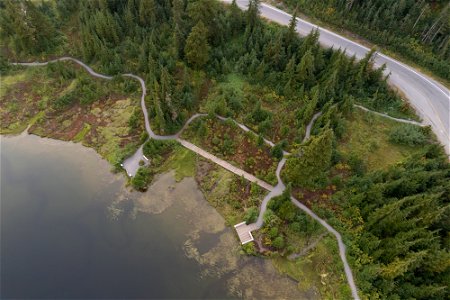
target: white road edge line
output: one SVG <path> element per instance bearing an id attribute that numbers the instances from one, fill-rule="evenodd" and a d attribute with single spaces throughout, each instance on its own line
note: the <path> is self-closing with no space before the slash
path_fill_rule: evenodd
<path id="1" fill-rule="evenodd" d="M 426 81 L 432 85 L 449 98 L 450 103 L 450 91 L 446 91 L 431 81 L 423 75 L 417 72 L 410 67 L 394 59 L 387 56 L 381 52 L 377 51 L 376 53 L 386 59 L 391 61 L 412 72 Z M 362 45 L 347 38 L 329 30 L 297 17 L 297 21 L 303 22 L 311 26 L 321 30 L 346 41 L 367 51 L 371 51 L 369 48 Z M 286 16 L 293 17 L 288 13 L 283 11 L 271 5 L 263 3 L 261 5 L 285 15 Z"/>

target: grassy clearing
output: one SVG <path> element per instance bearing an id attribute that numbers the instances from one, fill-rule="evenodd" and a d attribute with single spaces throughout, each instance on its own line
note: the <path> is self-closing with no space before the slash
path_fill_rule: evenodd
<path id="1" fill-rule="evenodd" d="M 282 273 L 286 274 L 298 282 L 298 288 L 302 291 L 314 290 L 319 293 L 321 299 L 351 299 L 351 294 L 346 279 L 342 263 L 339 258 L 336 241 L 331 237 L 326 237 L 318 243 L 314 249 L 310 250 L 307 254 L 292 261 L 282 257 L 275 257 L 272 261 L 275 267 Z"/>
<path id="2" fill-rule="evenodd" d="M 0 134 L 18 134 L 27 128 L 28 125 L 33 124 L 43 116 L 39 111 L 37 106 L 34 102 L 34 96 L 32 92 L 30 81 L 34 81 L 35 73 L 28 69 L 18 69 L 12 71 L 6 76 L 0 76 L 0 130 Z"/>
<path id="3" fill-rule="evenodd" d="M 392 117 L 397 118 L 418 121 L 420 121 L 420 119 L 414 110 L 406 99 L 408 98 L 400 92 L 396 92 L 399 96 L 402 99 L 397 102 L 394 102 L 389 105 L 382 106 L 372 99 L 359 99 L 354 103 L 365 107 L 373 111 L 386 114 Z M 392 88 L 393 90 L 397 90 L 393 85 Z"/>
<path id="4" fill-rule="evenodd" d="M 391 120 L 369 113 L 355 110 L 352 119 L 348 120 L 346 133 L 342 139 L 338 144 L 338 150 L 346 156 L 356 156 L 363 161 L 369 171 L 371 170 L 382 169 L 388 166 L 399 162 L 416 151 L 415 147 L 394 144 L 389 141 L 389 134 L 395 128 L 402 125 L 401 123 Z"/>
<path id="5" fill-rule="evenodd" d="M 89 131 L 91 130 L 91 125 L 87 123 L 84 123 L 83 127 L 76 135 L 73 140 L 75 142 L 81 142 Z"/>
<path id="6" fill-rule="evenodd" d="M 175 178 L 177 182 L 181 181 L 184 177 L 194 177 L 197 169 L 197 154 L 181 146 L 178 142 L 171 140 L 158 140 L 150 139 L 144 144 L 143 151 L 144 155 L 151 160 L 149 164 L 141 167 L 135 177 L 131 181 L 132 185 L 139 190 L 144 191 L 155 177 L 156 174 L 165 173 L 173 170 L 175 174 Z"/>
<path id="7" fill-rule="evenodd" d="M 1 81 L 0 88 L 0 97 L 3 98 L 6 94 L 10 87 L 18 83 L 26 81 L 28 76 L 29 76 L 29 73 L 25 71 L 19 71 L 21 72 L 12 75 L 2 76 L 0 76 L 0 83 Z"/>
<path id="8" fill-rule="evenodd" d="M 235 73 L 232 73 L 228 75 L 227 74 L 226 81 L 220 83 L 219 86 L 222 85 L 223 87 L 227 87 L 231 88 L 235 91 L 240 95 L 243 95 L 243 90 L 245 83 L 245 82 L 244 78 L 240 75 Z"/>
<path id="9" fill-rule="evenodd" d="M 27 124 L 24 124 L 20 122 L 10 124 L 7 128 L 0 128 L 0 134 L 15 135 L 22 133 L 27 127 Z"/>
<path id="10" fill-rule="evenodd" d="M 165 172 L 169 170 L 175 170 L 175 177 L 176 181 L 180 181 L 186 177 L 194 177 L 196 170 L 197 154 L 179 145 L 176 145 L 172 155 L 169 158 L 162 166 L 159 172 Z"/>

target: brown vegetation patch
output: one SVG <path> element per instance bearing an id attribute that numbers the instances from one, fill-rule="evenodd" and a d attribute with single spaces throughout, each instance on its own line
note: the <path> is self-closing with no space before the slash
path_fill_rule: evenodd
<path id="1" fill-rule="evenodd" d="M 211 171 L 215 168 L 217 168 L 218 167 L 205 160 L 202 159 L 198 161 L 197 166 L 197 170 L 195 178 L 197 182 L 200 185 L 202 183 L 206 176 L 208 176 Z"/>
<path id="2" fill-rule="evenodd" d="M 336 204 L 332 203 L 331 198 L 333 194 L 337 192 L 337 187 L 334 185 L 330 185 L 325 188 L 321 189 L 293 188 L 292 192 L 293 196 L 309 208 L 318 207 L 329 209 L 336 211 L 341 209 Z"/>
<path id="3" fill-rule="evenodd" d="M 20 81 L 8 87 L 6 92 L 0 99 L 1 110 L 0 111 L 1 127 L 6 128 L 15 122 L 25 123 L 40 111 L 39 104 L 43 97 L 35 92 L 33 89 L 37 84 L 42 84 L 42 82 L 36 82 L 30 80 L 26 81 Z M 68 85 L 68 83 L 58 86 L 54 86 L 54 94 L 57 95 L 61 93 Z"/>
<path id="4" fill-rule="evenodd" d="M 232 162 L 247 172 L 267 180 L 266 176 L 270 173 L 274 173 L 277 161 L 271 156 L 270 152 L 271 148 L 265 144 L 261 146 L 257 145 L 256 137 L 249 133 L 245 133 L 238 127 L 230 122 L 226 122 L 213 118 L 209 118 L 204 121 L 204 126 L 206 126 L 205 136 L 197 136 L 196 132 L 190 127 L 183 133 L 183 137 L 194 142 L 206 150 L 228 161 Z"/>
<path id="5" fill-rule="evenodd" d="M 71 67 L 75 69 L 75 79 L 68 79 L 46 70 L 30 69 L 20 70 L 2 78 L 2 85 L 0 104 L 1 130 L 5 133 L 20 133 L 30 124 L 29 132 L 38 135 L 62 140 L 80 142 L 95 149 L 110 162 L 116 163 L 126 157 L 140 142 L 141 136 L 144 131 L 144 119 L 137 100 L 122 92 L 120 86 L 110 81 L 85 77 L 85 71 L 78 65 L 71 63 Z M 90 94 L 85 97 L 85 93 L 80 89 L 87 79 L 91 84 L 88 89 L 96 93 L 94 97 Z M 73 98 L 66 102 L 62 99 L 69 93 L 74 93 Z"/>
<path id="6" fill-rule="evenodd" d="M 114 115 L 106 117 L 103 115 L 96 115 L 97 112 L 105 112 L 115 104 L 118 100 L 123 100 L 124 96 L 117 94 L 111 94 L 111 96 L 106 96 L 101 100 L 89 106 L 84 106 L 77 104 L 60 111 L 49 113 L 39 122 L 35 124 L 30 128 L 30 132 L 45 136 L 63 140 L 73 140 L 77 134 L 81 131 L 86 124 L 90 124 L 90 129 L 85 135 L 83 140 L 87 145 L 94 146 L 98 141 L 99 136 L 98 127 L 106 127 L 113 122 Z M 122 148 L 129 143 L 139 141 L 141 130 L 134 130 L 133 132 L 127 133 L 120 136 L 120 141 L 119 146 Z"/>
<path id="7" fill-rule="evenodd" d="M 300 100 L 290 103 L 286 102 L 284 96 L 279 95 L 267 87 L 245 85 L 244 91 L 247 97 L 256 96 L 255 98 L 261 100 L 262 108 L 272 113 L 271 128 L 264 133 L 265 137 L 275 143 L 285 140 L 289 141 L 291 143 L 297 140 L 302 140 L 304 132 L 300 132 L 293 123 L 296 119 L 295 113 L 303 104 Z M 255 124 L 246 123 L 253 131 L 258 132 L 258 126 Z M 251 101 L 248 105 L 254 105 Z"/>
<path id="8" fill-rule="evenodd" d="M 259 187 L 203 159 L 199 159 L 197 166 L 197 170 L 195 178 L 198 184 L 209 203 L 213 206 L 225 217 L 229 226 L 243 221 L 248 207 L 259 207 L 266 192 Z"/>
<path id="9" fill-rule="evenodd" d="M 209 79 L 205 79 L 202 84 L 200 88 L 199 95 L 199 99 L 202 100 L 207 98 L 209 91 L 212 86 L 212 81 Z"/>

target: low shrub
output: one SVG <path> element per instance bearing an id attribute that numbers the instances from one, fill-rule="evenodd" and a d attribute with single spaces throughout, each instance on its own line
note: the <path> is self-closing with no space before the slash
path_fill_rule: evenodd
<path id="1" fill-rule="evenodd" d="M 411 146 L 424 145 L 428 139 L 420 127 L 412 125 L 406 124 L 397 127 L 392 130 L 389 135 L 389 140 L 394 143 L 399 144 Z"/>
<path id="2" fill-rule="evenodd" d="M 132 178 L 131 183 L 132 185 L 136 190 L 145 191 L 151 179 L 151 172 L 148 168 L 144 167 L 140 167 L 137 172 L 135 176 Z"/>
<path id="3" fill-rule="evenodd" d="M 144 155 L 149 158 L 156 156 L 161 156 L 166 154 L 173 150 L 173 148 L 176 143 L 175 141 L 169 140 L 162 140 L 150 139 L 144 144 L 143 151 Z"/>
<path id="4" fill-rule="evenodd" d="M 250 207 L 247 211 L 245 217 L 246 224 L 250 224 L 255 222 L 257 220 L 259 212 L 257 208 L 255 207 Z"/>

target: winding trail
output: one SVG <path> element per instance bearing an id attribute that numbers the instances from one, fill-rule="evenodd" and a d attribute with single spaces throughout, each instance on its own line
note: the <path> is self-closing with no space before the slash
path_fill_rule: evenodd
<path id="1" fill-rule="evenodd" d="M 314 114 L 311 120 L 307 126 L 306 128 L 305 135 L 305 136 L 302 142 L 303 143 L 305 142 L 310 138 L 311 132 L 312 127 L 316 119 L 320 117 L 322 114 L 322 112 L 317 112 L 319 113 Z"/>
<path id="2" fill-rule="evenodd" d="M 157 135 L 152 131 L 148 121 L 148 116 L 145 105 L 144 94 L 141 99 L 141 109 L 146 112 L 144 114 L 146 123 L 145 121 L 146 130 L 149 134 L 150 138 L 161 140 L 178 140 L 179 136 L 187 127 L 193 121 L 197 118 L 205 116 L 208 114 L 202 114 L 198 113 L 191 116 L 180 130 L 179 132 L 174 135 L 169 135 L 165 136 Z M 145 163 L 146 160 L 143 153 L 143 143 L 134 154 L 124 160 L 122 166 L 126 171 L 129 177 L 133 177 L 137 172 L 137 170 L 141 167 L 139 163 L 142 159 Z M 145 83 L 144 82 L 143 91 L 145 87 Z M 142 87 L 143 80 L 141 84 Z M 148 124 L 148 129 L 146 128 Z"/>
<path id="3" fill-rule="evenodd" d="M 129 77 L 138 80 L 141 86 L 142 91 L 141 98 L 141 108 L 144 114 L 145 128 L 150 138 L 161 140 L 176 140 L 183 146 L 228 170 L 233 173 L 259 185 L 261 187 L 269 191 L 261 203 L 260 212 L 256 222 L 248 225 L 242 223 L 234 225 L 243 244 L 254 239 L 250 232 L 259 229 L 263 226 L 263 217 L 270 199 L 283 193 L 285 186 L 280 176 L 282 169 L 286 162 L 286 157 L 282 158 L 277 167 L 276 174 L 278 182 L 275 187 L 259 179 L 253 175 L 221 159 L 191 143 L 178 137 L 185 130 L 190 123 L 199 117 L 205 116 L 207 114 L 196 114 L 191 116 L 177 134 L 164 136 L 155 134 L 152 130 L 150 125 L 147 108 L 145 104 L 146 88 L 145 81 L 140 77 L 133 74 L 123 74 L 120 76 Z M 317 221 L 336 237 L 338 244 L 340 257 L 343 263 L 346 276 L 354 298 L 359 299 L 352 272 L 346 258 L 346 249 L 342 240 L 342 236 L 331 226 L 298 200 L 291 196 L 292 203 L 303 211 Z M 79 60 L 71 57 L 62 57 L 46 62 L 16 63 L 12 63 L 13 65 L 32 66 L 44 66 L 50 63 L 61 61 L 72 61 L 80 65 L 92 76 L 108 80 L 113 79 L 113 76 L 109 76 L 97 73 L 88 66 Z M 139 167 L 139 162 L 143 157 L 143 145 L 133 155 L 125 160 L 123 166 L 126 170 L 129 176 L 133 176 Z M 304 143 L 310 138 L 312 125 L 322 112 L 317 112 L 312 118 L 306 128 Z M 419 125 L 420 123 L 408 120 L 397 119 L 383 114 L 371 111 L 359 105 L 354 105 L 364 110 L 372 112 L 397 121 Z M 242 130 L 258 135 L 246 126 L 232 119 Z M 264 138 L 265 143 L 273 147 L 274 143 Z M 251 238 L 251 240 L 242 240 L 241 233 L 248 239 Z M 227 120 L 228 118 L 217 116 L 220 120 Z M 285 150 L 284 155 L 290 155 Z"/>
<path id="4" fill-rule="evenodd" d="M 354 104 L 354 107 L 356 107 L 364 111 L 372 113 L 398 122 L 415 125 L 423 127 L 428 126 L 428 125 L 415 121 L 411 120 L 396 118 L 383 113 L 377 112 L 369 109 L 360 105 Z"/>
<path id="5" fill-rule="evenodd" d="M 323 233 L 315 240 L 310 244 L 308 245 L 299 252 L 298 253 L 294 253 L 288 256 L 289 261 L 290 260 L 294 260 L 300 257 L 304 256 L 310 251 L 315 248 L 320 241 L 328 234 L 328 232 L 324 232 L 326 233 Z"/>
<path id="6" fill-rule="evenodd" d="M 373 59 L 374 67 L 379 68 L 385 64 L 384 75 L 389 75 L 388 82 L 398 88 L 405 96 L 411 105 L 421 117 L 424 124 L 430 125 L 438 140 L 444 145 L 446 152 L 450 159 L 450 90 L 439 82 L 415 69 L 405 64 L 378 51 L 375 54 Z M 313 30 L 318 30 L 319 34 L 319 43 L 326 48 L 341 49 L 350 57 L 355 56 L 357 60 L 364 58 L 371 49 L 363 45 L 358 43 L 327 29 L 297 17 L 296 31 L 302 36 L 305 36 Z M 273 22 L 283 25 L 288 25 L 292 19 L 292 15 L 266 3 L 261 3 L 259 7 L 260 16 Z M 238 7 L 243 10 L 247 10 L 249 0 L 237 0 Z M 219 0 L 225 3 L 231 3 L 231 0 Z"/>
<path id="7" fill-rule="evenodd" d="M 352 291 L 353 296 L 355 299 L 359 299 L 357 292 L 356 284 L 355 284 L 352 272 L 347 260 L 346 255 L 346 248 L 343 242 L 341 234 L 338 232 L 324 220 L 319 217 L 307 207 L 295 198 L 291 196 L 291 202 L 296 206 L 302 210 L 307 214 L 317 221 L 323 226 L 331 233 L 335 236 L 338 243 L 340 257 L 343 263 L 344 267 L 345 275 L 346 273 L 348 283 Z"/>

